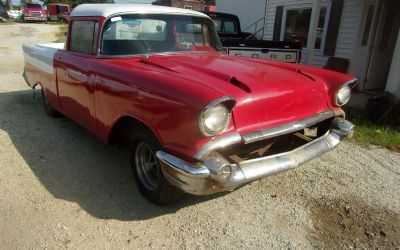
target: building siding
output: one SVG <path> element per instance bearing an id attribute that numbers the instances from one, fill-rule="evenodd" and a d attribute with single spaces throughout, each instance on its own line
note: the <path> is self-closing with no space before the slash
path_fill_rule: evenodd
<path id="1" fill-rule="evenodd" d="M 189 6 L 193 6 L 192 7 L 193 10 L 202 11 L 204 10 L 204 6 L 205 6 L 203 2 L 202 1 L 194 0 L 172 0 L 172 6 L 175 7 L 184 8 L 185 5 Z"/>
<path id="2" fill-rule="evenodd" d="M 342 16 L 338 36 L 335 54 L 335 56 L 349 59 L 350 61 L 349 73 L 352 73 L 353 69 L 352 60 L 354 56 L 355 48 L 358 42 L 359 30 L 363 8 L 363 0 L 345 0 L 344 3 Z M 285 9 L 299 7 L 308 4 L 311 8 L 313 1 L 307 0 L 303 1 L 295 0 L 269 0 L 267 12 L 266 24 L 264 40 L 272 40 L 274 27 L 275 15 L 276 6 L 285 6 Z M 319 50 L 315 50 L 312 65 L 322 67 L 326 65 L 328 57 L 323 55 L 323 47 Z M 322 6 L 327 6 L 329 10 L 330 10 L 331 1 L 327 0 L 322 1 Z M 303 56 L 302 61 L 304 64 L 306 57 L 306 50 L 303 50 Z M 328 13 L 326 21 L 328 23 L 330 11 Z"/>

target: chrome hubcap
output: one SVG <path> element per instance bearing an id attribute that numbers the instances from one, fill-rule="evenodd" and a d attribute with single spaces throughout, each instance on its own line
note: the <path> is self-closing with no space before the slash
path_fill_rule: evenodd
<path id="1" fill-rule="evenodd" d="M 145 187 L 150 190 L 153 190 L 157 188 L 160 176 L 158 175 L 160 174 L 158 162 L 156 157 L 154 153 L 151 149 L 149 145 L 141 141 L 136 147 L 135 154 L 135 164 L 137 173 L 140 180 Z"/>

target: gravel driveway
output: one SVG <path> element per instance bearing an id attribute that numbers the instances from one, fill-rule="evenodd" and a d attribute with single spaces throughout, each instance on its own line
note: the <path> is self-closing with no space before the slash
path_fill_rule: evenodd
<path id="1" fill-rule="evenodd" d="M 400 154 L 379 148 L 365 149 L 353 144 L 346 142 L 333 151 L 299 169 L 254 182 L 234 192 L 210 197 L 188 197 L 178 204 L 170 207 L 158 207 L 149 203 L 140 196 L 127 163 L 126 149 L 116 146 L 106 146 L 85 130 L 67 118 L 54 119 L 48 118 L 43 111 L 40 97 L 33 99 L 32 90 L 28 89 L 21 76 L 23 69 L 22 43 L 52 42 L 58 26 L 39 24 L 0 25 L 0 241 L 0 248 L 5 249 L 33 248 L 37 249 L 58 248 L 101 249 L 106 248 L 207 249 L 244 248 L 254 249 L 277 248 L 400 248 Z"/>

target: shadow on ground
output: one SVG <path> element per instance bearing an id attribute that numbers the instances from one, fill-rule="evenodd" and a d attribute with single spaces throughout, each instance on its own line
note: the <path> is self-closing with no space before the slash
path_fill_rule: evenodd
<path id="1" fill-rule="evenodd" d="M 140 195 L 128 164 L 126 150 L 119 146 L 107 146 L 83 128 L 67 118 L 52 119 L 45 115 L 40 97 L 33 99 L 31 90 L 0 93 L 0 129 L 7 132 L 17 150 L 47 190 L 56 198 L 78 203 L 85 211 L 96 218 L 105 219 L 130 220 L 143 220 L 175 212 L 180 209 L 214 197 L 205 198 L 188 196 L 176 205 L 165 207 L 159 207 L 148 202 Z"/>

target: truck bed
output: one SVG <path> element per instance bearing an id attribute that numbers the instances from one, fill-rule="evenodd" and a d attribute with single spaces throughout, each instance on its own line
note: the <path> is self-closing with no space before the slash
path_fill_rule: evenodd
<path id="1" fill-rule="evenodd" d="M 36 68 L 49 74 L 53 76 L 53 66 L 54 54 L 59 50 L 64 50 L 64 43 L 48 43 L 44 44 L 29 45 L 25 44 L 23 46 L 24 57 L 25 63 L 24 76 L 27 83 L 30 87 L 34 87 L 38 81 L 33 74 L 29 74 L 30 70 L 27 73 L 27 67 Z"/>

